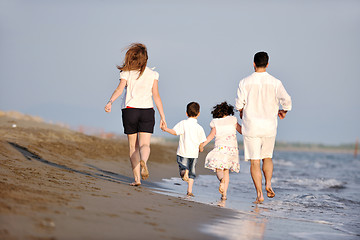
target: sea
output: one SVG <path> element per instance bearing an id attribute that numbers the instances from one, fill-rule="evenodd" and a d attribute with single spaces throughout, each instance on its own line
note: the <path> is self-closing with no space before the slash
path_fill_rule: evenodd
<path id="1" fill-rule="evenodd" d="M 202 226 L 202 231 L 213 234 L 221 239 L 312 239 L 316 240 L 347 239 L 360 239 L 360 158 L 351 154 L 337 153 L 276 151 L 273 158 L 274 168 L 272 183 L 276 196 L 272 199 L 266 198 L 266 191 L 264 191 L 265 201 L 261 204 L 251 203 L 256 199 L 256 194 L 250 173 L 250 162 L 243 160 L 240 151 L 240 162 L 241 168 L 240 173 L 231 173 L 227 201 L 221 201 L 218 190 L 219 182 L 215 175 L 201 175 L 196 178 L 193 189 L 194 197 L 185 197 L 187 185 L 178 177 L 163 180 L 157 183 L 160 187 L 157 192 L 163 194 L 174 196 L 188 200 L 231 209 L 235 215 L 228 219 L 220 219 L 209 224 Z M 200 168 L 205 166 L 196 166 Z"/>

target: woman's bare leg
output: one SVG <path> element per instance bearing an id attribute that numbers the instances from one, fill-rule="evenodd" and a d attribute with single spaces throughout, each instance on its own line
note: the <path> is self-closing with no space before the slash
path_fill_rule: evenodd
<path id="1" fill-rule="evenodd" d="M 138 139 L 138 134 L 136 133 L 134 134 L 128 134 L 129 152 L 130 160 L 134 177 L 134 183 L 130 184 L 133 185 L 139 185 L 141 184 L 140 173 L 140 155 Z"/>
<path id="2" fill-rule="evenodd" d="M 147 167 L 147 162 L 149 158 L 150 154 L 150 147 L 151 133 L 140 132 L 139 135 L 139 146 L 140 156 L 141 172 L 141 176 L 144 180 L 148 178 L 149 174 Z"/>

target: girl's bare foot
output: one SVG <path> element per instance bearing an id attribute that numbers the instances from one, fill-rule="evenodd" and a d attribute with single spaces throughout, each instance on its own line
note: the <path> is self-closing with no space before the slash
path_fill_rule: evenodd
<path id="1" fill-rule="evenodd" d="M 220 180 L 219 189 L 219 191 L 222 195 L 224 191 L 224 189 L 225 179 L 224 178 Z"/>
<path id="2" fill-rule="evenodd" d="M 182 176 L 182 180 L 188 182 L 189 180 L 189 175 L 188 177 L 189 172 L 190 171 L 186 169 L 183 178 Z"/>
<path id="3" fill-rule="evenodd" d="M 143 180 L 146 180 L 149 176 L 149 174 L 146 163 L 142 160 L 140 161 L 141 169 L 141 176 Z"/>
<path id="4" fill-rule="evenodd" d="M 140 186 L 142 184 L 139 182 L 134 182 L 129 184 L 131 185 L 129 186 Z"/>

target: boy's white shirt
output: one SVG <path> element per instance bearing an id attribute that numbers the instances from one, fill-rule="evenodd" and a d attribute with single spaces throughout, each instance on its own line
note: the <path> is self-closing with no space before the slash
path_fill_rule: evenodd
<path id="1" fill-rule="evenodd" d="M 206 141 L 206 136 L 203 128 L 197 123 L 197 119 L 193 118 L 189 118 L 181 121 L 175 125 L 173 129 L 176 133 L 176 134 L 180 136 L 179 141 L 179 143 L 177 151 L 177 155 L 187 158 L 198 158 L 199 152 L 199 147 L 200 143 Z"/>
<path id="2" fill-rule="evenodd" d="M 235 107 L 239 110 L 243 108 L 242 129 L 242 133 L 244 136 L 257 137 L 269 137 L 276 136 L 277 128 L 277 116 L 279 108 L 282 104 L 283 110 L 290 111 L 292 107 L 292 103 L 291 98 L 286 91 L 281 81 L 272 76 L 266 72 L 254 72 L 254 73 L 240 81 L 238 87 Z"/>

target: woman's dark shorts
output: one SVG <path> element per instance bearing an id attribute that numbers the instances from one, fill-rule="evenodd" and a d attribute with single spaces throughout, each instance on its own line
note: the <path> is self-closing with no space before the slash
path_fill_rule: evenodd
<path id="1" fill-rule="evenodd" d="M 122 116 L 124 131 L 125 134 L 132 134 L 140 132 L 153 133 L 154 129 L 155 121 L 155 112 L 153 108 L 142 109 L 136 108 L 124 108 L 126 109 L 122 109 Z"/>

